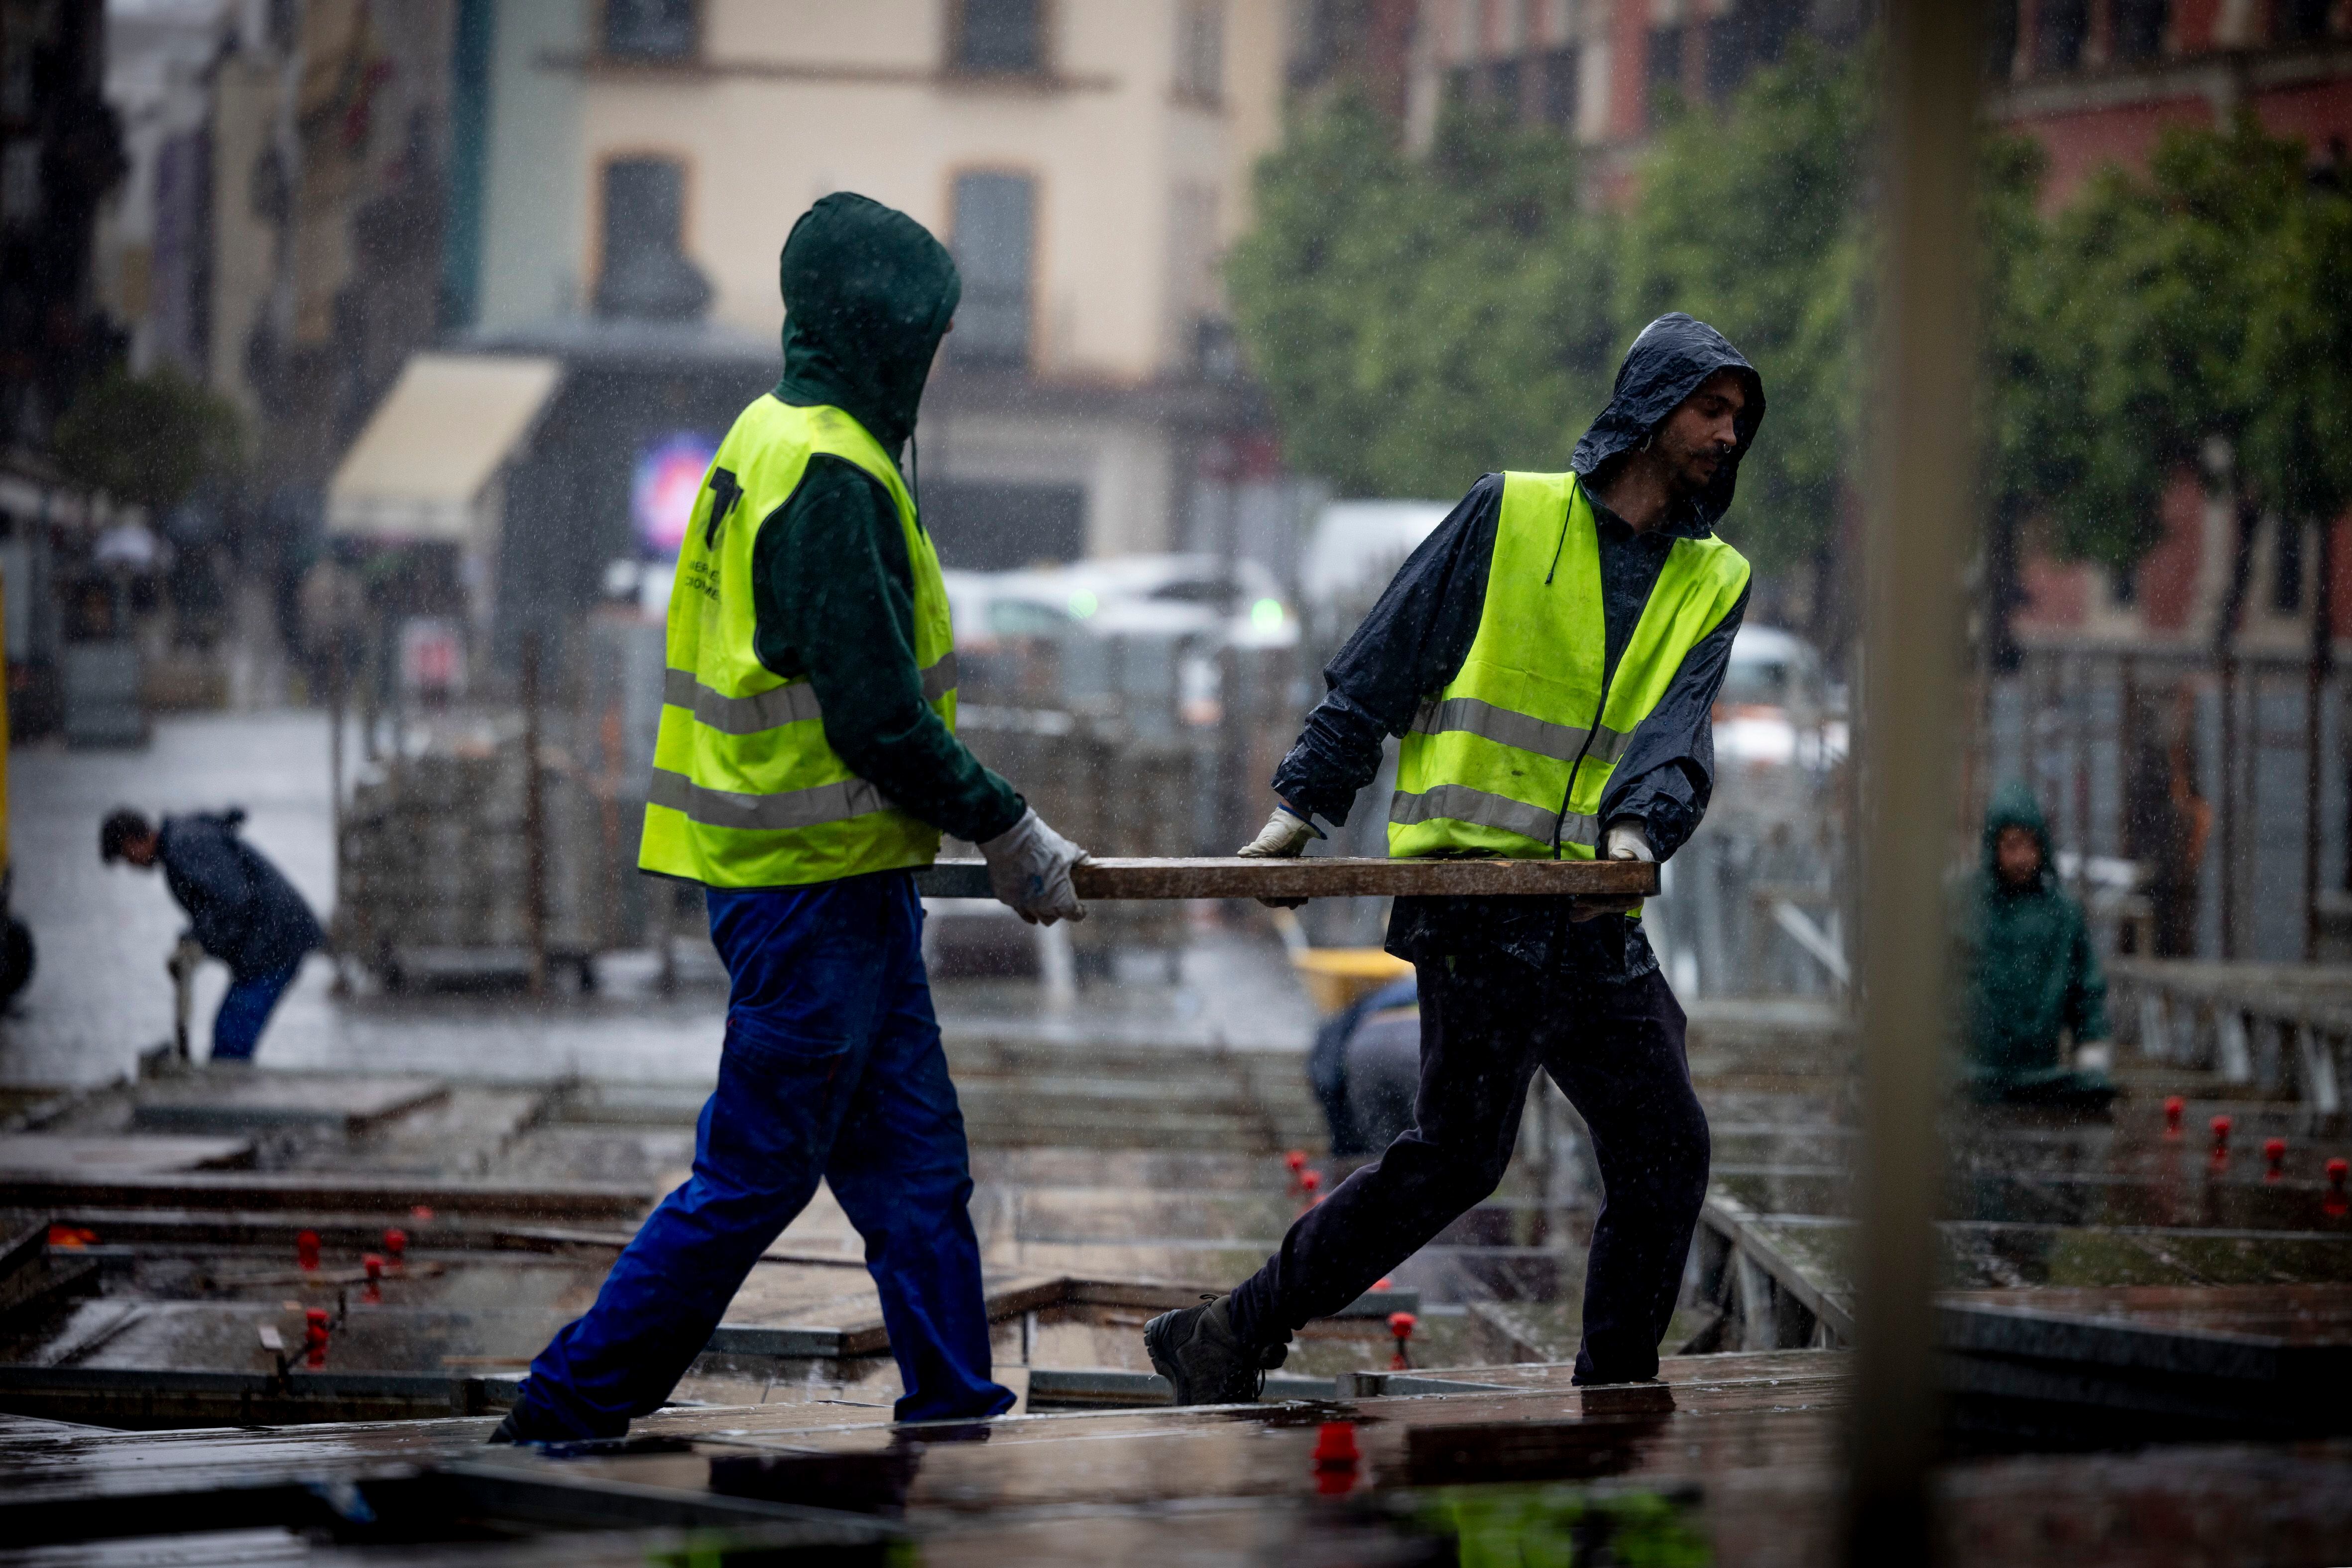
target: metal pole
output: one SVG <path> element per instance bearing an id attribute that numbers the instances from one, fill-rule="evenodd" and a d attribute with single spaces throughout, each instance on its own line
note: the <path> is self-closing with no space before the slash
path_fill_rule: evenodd
<path id="1" fill-rule="evenodd" d="M 1968 0 L 1895 0 L 1888 5 L 1884 117 L 1887 164 L 1874 467 L 1867 513 L 1862 766 L 1861 1025 L 1863 1082 L 1855 1377 L 1844 1547 L 1850 1563 L 1928 1563 L 1933 1558 L 1928 1488 L 1939 1420 L 1930 1351 L 1940 1158 L 1937 1120 L 1947 971 L 1942 883 L 1948 859 L 1962 632 L 1958 583 L 1973 497 L 1975 228 L 1973 202 L 1979 7 Z"/>
<path id="2" fill-rule="evenodd" d="M 546 841 L 541 758 L 540 696 L 541 638 L 536 627 L 523 631 L 520 653 L 520 695 L 523 710 L 523 765 L 526 852 L 526 922 L 530 946 L 530 993 L 536 997 L 544 993 L 547 976 Z"/>
<path id="3" fill-rule="evenodd" d="M 2231 631 L 2225 626 L 2219 657 L 2220 752 L 2216 775 L 2221 841 L 2217 880 L 2219 906 L 2221 956 L 2225 961 L 2237 957 L 2235 895 L 2237 851 L 2236 774 L 2235 760 L 2239 747 L 2236 713 L 2238 666 Z"/>
<path id="4" fill-rule="evenodd" d="M 2322 780 L 2323 702 L 2326 685 L 2332 672 L 2332 653 L 2334 520 L 2325 518 L 2317 525 L 2316 579 L 2314 594 L 2314 616 L 2306 673 L 2305 716 L 2305 851 L 2304 862 L 2305 916 L 2304 961 L 2317 961 L 2320 934 L 2320 835 Z"/>
<path id="5" fill-rule="evenodd" d="M 2073 670 L 2069 715 L 2072 727 L 2072 832 L 2077 855 L 2078 895 L 2088 876 L 2088 862 L 2095 848 L 2091 824 L 2092 729 L 2095 687 L 2095 671 L 2090 654 L 2077 650 L 2069 659 Z"/>
<path id="6" fill-rule="evenodd" d="M 2140 741 L 2137 661 L 2127 652 L 2119 659 L 2116 744 L 2118 784 L 2115 839 L 2118 857 L 2137 863 L 2146 846 L 2144 826 L 2134 813 L 2146 785 L 2139 776 Z M 2152 925 L 2128 919 L 2123 923 L 2119 936 L 2130 943 L 2129 950 L 2134 956 L 2147 957 L 2153 954 Z M 2133 892 L 2140 891 L 2136 882 Z"/>
<path id="7" fill-rule="evenodd" d="M 328 682 L 330 761 L 331 834 L 339 870 L 341 862 L 341 815 L 343 787 L 343 742 L 346 675 L 347 632 L 338 626 L 330 642 Z"/>

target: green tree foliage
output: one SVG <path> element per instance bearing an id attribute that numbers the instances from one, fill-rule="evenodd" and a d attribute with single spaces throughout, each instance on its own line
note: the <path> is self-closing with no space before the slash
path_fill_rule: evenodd
<path id="1" fill-rule="evenodd" d="M 1676 113 L 1639 166 L 1630 208 L 1581 199 L 1575 151 L 1559 138 L 1457 110 L 1425 162 L 1402 153 L 1377 113 L 1350 99 L 1304 113 L 1259 173 L 1260 224 L 1234 256 L 1230 277 L 1244 337 L 1299 468 L 1330 476 L 1347 495 L 1452 497 L 1486 468 L 1558 466 L 1601 402 L 1623 345 L 1657 313 L 1682 308 L 1720 328 L 1763 372 L 1772 405 L 1725 531 L 1763 564 L 1785 568 L 1822 557 L 1857 477 L 1869 389 L 1871 70 L 1866 54 L 1835 57 L 1801 42 L 1724 105 Z M 2242 119 L 2222 128 L 2168 131 L 2144 174 L 2105 171 L 2055 215 L 2043 212 L 2044 157 L 2028 137 L 1989 135 L 1980 164 L 1983 481 L 1997 541 L 2034 519 L 2060 555 L 2127 567 L 2157 541 L 2163 488 L 2217 436 L 2237 455 L 2239 483 L 2255 502 L 2304 520 L 2336 516 L 2352 503 L 2352 196 L 2307 172 L 2305 147 Z"/>
<path id="2" fill-rule="evenodd" d="M 160 513 L 178 504 L 204 480 L 231 475 L 243 465 L 246 431 L 237 409 L 226 399 L 166 364 L 142 378 L 116 370 L 85 388 L 57 423 L 52 440 L 61 462 L 74 477 L 120 500 Z"/>
<path id="3" fill-rule="evenodd" d="M 1580 212 L 1577 158 L 1561 139 L 1467 110 L 1449 116 L 1425 162 L 1399 151 L 1388 123 L 1361 99 L 1344 98 L 1300 118 L 1258 174 L 1259 225 L 1238 246 L 1228 268 L 1240 329 L 1279 414 L 1292 463 L 1354 496 L 1458 495 L 1482 471 L 1564 465 L 1577 433 L 1605 398 L 1618 330 L 1611 311 L 1612 253 L 1606 226 Z"/>
<path id="4" fill-rule="evenodd" d="M 1871 257 L 1861 193 L 1869 119 L 1865 66 L 1834 58 L 1801 40 L 1784 63 L 1759 73 L 1721 115 L 1701 109 L 1681 113 L 1660 136 L 1639 171 L 1639 197 L 1623 227 L 1620 329 L 1627 335 L 1665 310 L 1685 310 L 1720 329 L 1761 371 L 1770 402 L 1764 434 L 1742 465 L 1738 499 L 1725 531 L 1767 565 L 1786 565 L 1816 553 L 1832 537 L 1847 466 L 1859 444 L 1869 359 L 1864 314 Z"/>
<path id="5" fill-rule="evenodd" d="M 2317 521 L 2338 517 L 2352 503 L 2352 199 L 2335 180 L 2307 181 L 2302 196 L 2285 203 L 2282 220 L 2263 244 L 2243 256 L 2251 308 L 2239 362 L 2239 399 L 2245 408 L 2238 451 L 2242 476 L 2257 496 L 2293 519 Z"/>

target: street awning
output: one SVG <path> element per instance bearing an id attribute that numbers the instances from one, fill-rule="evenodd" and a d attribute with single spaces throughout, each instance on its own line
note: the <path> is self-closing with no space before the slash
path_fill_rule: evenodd
<path id="1" fill-rule="evenodd" d="M 559 361 L 545 358 L 423 353 L 413 356 L 335 474 L 329 489 L 328 531 L 396 540 L 475 541 L 480 527 L 484 495 L 518 445 L 526 438 L 562 377 Z"/>

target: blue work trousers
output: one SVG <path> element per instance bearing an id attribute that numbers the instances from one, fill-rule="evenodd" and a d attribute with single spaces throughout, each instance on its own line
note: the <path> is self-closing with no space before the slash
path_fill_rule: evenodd
<path id="1" fill-rule="evenodd" d="M 976 1239 L 967 1209 L 971 1188 L 963 1124 L 946 1065 L 920 952 L 921 908 L 909 873 L 893 871 L 795 889 L 709 892 L 711 934 L 732 980 L 718 1087 L 701 1113 L 691 1179 L 666 1197 L 619 1258 L 589 1313 L 562 1329 L 532 1364 L 521 1396 L 526 1416 L 588 1437 L 614 1436 L 664 1402 L 708 1340 L 755 1262 L 825 1180 L 863 1239 L 905 1393 L 894 1409 L 898 1420 L 974 1418 L 1003 1413 L 1014 1396 L 991 1379 L 991 1348 Z"/>
<path id="2" fill-rule="evenodd" d="M 275 1008 L 299 974 L 299 964 L 261 974 L 235 976 L 216 1014 L 213 1029 L 211 1060 L 217 1061 L 251 1061 L 259 1038 Z"/>

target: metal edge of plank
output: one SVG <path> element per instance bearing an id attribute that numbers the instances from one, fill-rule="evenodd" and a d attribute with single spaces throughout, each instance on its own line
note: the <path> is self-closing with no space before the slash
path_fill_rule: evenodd
<path id="1" fill-rule="evenodd" d="M 1528 1390 L 1514 1385 L 1440 1376 L 1420 1372 L 1356 1372 L 1340 1374 L 1335 1381 L 1338 1398 L 1406 1397 L 1480 1393 L 1523 1393 Z"/>
<path id="2" fill-rule="evenodd" d="M 1936 1302 L 1939 1348 L 1951 1353 L 2054 1362 L 2084 1369 L 2209 1377 L 2242 1385 L 2281 1385 L 2301 1359 L 2291 1353 L 2301 1348 L 2281 1339 L 2214 1329 L 2126 1319 L 2104 1319 L 2034 1307 L 1941 1298 Z M 2334 1346 L 2336 1356 L 2352 1357 L 2352 1347 Z"/>
<path id="3" fill-rule="evenodd" d="M 1746 1252 L 1805 1308 L 1850 1344 L 1854 1333 L 1852 1309 L 1837 1300 L 1806 1274 L 1802 1268 L 1759 1232 L 1757 1225 L 1761 1218 L 1728 1196 L 1710 1191 L 1702 1209 L 1701 1221 L 1720 1232 L 1734 1249 Z"/>
<path id="4" fill-rule="evenodd" d="M 605 1474 L 576 1476 L 502 1457 L 493 1459 L 456 1459 L 432 1466 L 419 1479 L 453 1481 L 469 1500 L 498 1515 L 580 1529 L 647 1528 L 703 1529 L 750 1524 L 797 1527 L 798 1544 L 812 1546 L 868 1545 L 907 1538 L 904 1525 L 871 1515 L 816 1506 L 651 1483 Z"/>
<path id="5" fill-rule="evenodd" d="M 1172 1405 L 1174 1393 L 1165 1379 L 1154 1373 L 1100 1368 L 1030 1368 L 1028 1398 L 1031 1408 L 1133 1407 Z M 1261 1398 L 1275 1401 L 1297 1399 L 1328 1400 L 1341 1397 L 1338 1379 L 1268 1374 Z"/>
<path id="6" fill-rule="evenodd" d="M 1090 859 L 1073 868 L 1073 886 L 1081 898 L 1111 900 L 1240 897 L 1431 896 L 1567 896 L 1652 897 L 1660 890 L 1655 862 L 1629 861 L 1387 858 L 1318 856 L 1291 859 L 1229 857 Z M 915 872 L 918 892 L 928 898 L 992 898 L 985 861 L 944 860 Z"/>

